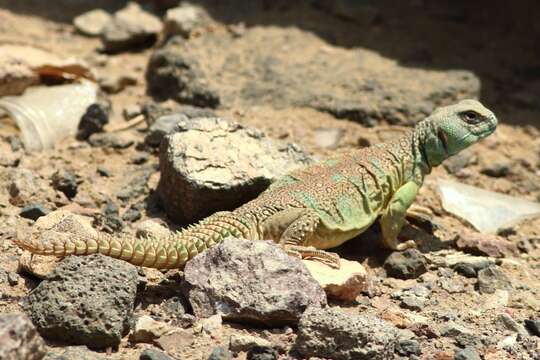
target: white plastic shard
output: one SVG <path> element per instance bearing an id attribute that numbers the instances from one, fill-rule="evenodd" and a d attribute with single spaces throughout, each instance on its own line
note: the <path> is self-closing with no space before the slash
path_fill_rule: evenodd
<path id="1" fill-rule="evenodd" d="M 4 111 L 15 121 L 21 132 L 21 136 L 26 150 L 31 151 L 39 151 L 51 148 L 64 137 L 75 134 L 80 120 L 88 107 L 96 101 L 98 88 L 92 81 L 82 81 L 78 83 L 54 86 L 40 86 L 29 88 L 20 96 L 8 96 L 0 98 L 0 112 Z"/>
<path id="2" fill-rule="evenodd" d="M 540 216 L 540 203 L 525 200 L 472 186 L 462 184 L 458 182 L 448 180 L 438 179 L 437 188 L 442 200 L 442 205 L 445 210 L 467 221 L 475 228 L 482 233 L 496 233 L 498 229 L 514 225 L 524 220 L 535 217 Z"/>

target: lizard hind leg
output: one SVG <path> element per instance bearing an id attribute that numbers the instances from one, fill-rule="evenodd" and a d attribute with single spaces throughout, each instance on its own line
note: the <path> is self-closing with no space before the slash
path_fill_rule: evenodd
<path id="1" fill-rule="evenodd" d="M 285 218 L 289 218 L 287 222 L 287 226 L 280 236 L 279 243 L 289 255 L 303 259 L 307 259 L 317 261 L 325 264 L 333 268 L 340 268 L 340 259 L 337 254 L 324 251 L 308 245 L 309 239 L 315 235 L 320 222 L 320 218 L 316 212 L 310 209 L 292 209 L 281 215 L 280 219 L 282 222 Z"/>

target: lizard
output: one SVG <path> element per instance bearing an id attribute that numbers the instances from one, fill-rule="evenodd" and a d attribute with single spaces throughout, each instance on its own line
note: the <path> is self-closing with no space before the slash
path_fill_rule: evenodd
<path id="1" fill-rule="evenodd" d="M 413 203 L 426 175 L 448 158 L 493 133 L 498 125 L 495 114 L 475 100 L 468 99 L 449 106 L 439 107 L 404 135 L 391 141 L 347 152 L 294 171 L 278 179 L 256 198 L 232 211 L 221 211 L 168 236 L 149 235 L 141 238 L 100 233 L 94 237 L 61 232 L 53 229 L 43 231 L 37 238 L 29 237 L 16 238 L 14 243 L 34 254 L 63 256 L 99 253 L 124 260 L 136 265 L 161 269 L 183 268 L 187 261 L 229 236 L 240 237 L 252 240 L 273 240 L 292 256 L 316 259 L 339 269 L 339 255 L 325 251 L 338 246 L 362 233 L 379 218 L 381 226 L 382 245 L 392 250 L 399 251 L 415 246 L 414 240 L 400 242 L 397 237 L 404 223 L 407 211 Z"/>

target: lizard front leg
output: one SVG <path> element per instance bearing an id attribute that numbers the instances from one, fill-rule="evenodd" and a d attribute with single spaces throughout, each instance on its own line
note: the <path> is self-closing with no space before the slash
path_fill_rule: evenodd
<path id="1" fill-rule="evenodd" d="M 306 246 L 310 238 L 315 236 L 320 219 L 317 213 L 311 209 L 307 208 L 292 208 L 281 211 L 274 215 L 265 222 L 265 227 L 267 231 L 276 234 L 276 230 L 281 228 L 282 230 L 279 236 L 278 242 L 289 255 L 296 257 L 318 261 L 335 268 L 340 268 L 340 260 L 337 254 L 327 252 L 312 246 Z"/>
<path id="2" fill-rule="evenodd" d="M 394 193 L 387 206 L 383 211 L 381 215 L 380 222 L 382 230 L 382 237 L 383 245 L 390 249 L 399 251 L 416 246 L 413 240 L 408 241 L 400 244 L 397 237 L 406 221 L 405 218 L 408 208 L 411 206 L 415 199 L 419 189 L 419 185 L 414 182 L 407 182 Z"/>

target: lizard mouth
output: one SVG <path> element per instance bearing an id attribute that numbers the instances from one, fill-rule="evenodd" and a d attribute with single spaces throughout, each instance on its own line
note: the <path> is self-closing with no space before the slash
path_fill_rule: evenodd
<path id="1" fill-rule="evenodd" d="M 437 136 L 441 143 L 444 149 L 446 155 L 449 155 L 448 146 L 447 140 L 448 142 L 447 136 L 443 131 L 439 129 L 437 133 Z"/>

